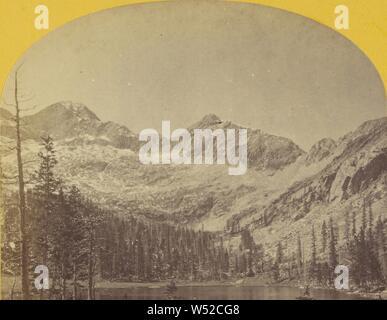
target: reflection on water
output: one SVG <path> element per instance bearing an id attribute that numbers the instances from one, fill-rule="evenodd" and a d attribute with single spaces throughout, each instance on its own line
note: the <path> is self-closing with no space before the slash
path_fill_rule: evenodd
<path id="1" fill-rule="evenodd" d="M 292 287 L 278 287 L 248 286 L 244 287 L 226 286 L 185 286 L 179 288 L 172 298 L 176 299 L 185 299 L 189 300 L 194 299 L 234 300 L 266 300 L 295 299 L 303 294 L 303 290 Z M 96 299 L 138 299 L 142 300 L 165 299 L 170 299 L 171 297 L 166 294 L 164 288 L 151 288 L 141 287 L 139 288 L 131 288 L 97 289 L 96 294 Z M 337 300 L 362 299 L 360 296 L 350 295 L 332 290 L 321 289 L 311 290 L 311 296 L 315 299 L 327 300 L 332 299 Z"/>

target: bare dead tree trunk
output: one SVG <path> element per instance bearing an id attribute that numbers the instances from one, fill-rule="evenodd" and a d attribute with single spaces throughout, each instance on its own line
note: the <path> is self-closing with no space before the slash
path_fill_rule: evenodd
<path id="1" fill-rule="evenodd" d="M 30 297 L 29 286 L 28 263 L 28 244 L 26 228 L 26 211 L 25 188 L 24 177 L 23 173 L 22 150 L 21 144 L 20 123 L 20 111 L 18 93 L 18 70 L 15 73 L 15 85 L 14 92 L 16 115 L 15 119 L 16 123 L 16 149 L 18 172 L 19 200 L 20 223 L 21 243 L 21 282 L 23 299 L 28 300 Z"/>
<path id="2" fill-rule="evenodd" d="M 16 283 L 17 277 L 15 273 L 13 283 L 11 290 L 10 296 L 10 300 L 13 300 L 14 298 L 14 294 Z"/>

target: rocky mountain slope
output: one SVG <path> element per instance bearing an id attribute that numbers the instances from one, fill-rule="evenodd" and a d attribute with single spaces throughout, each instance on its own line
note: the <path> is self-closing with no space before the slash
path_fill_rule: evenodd
<path id="1" fill-rule="evenodd" d="M 158 165 L 141 165 L 138 160 L 138 136 L 125 127 L 111 122 L 103 122 L 84 105 L 61 102 L 23 119 L 23 154 L 28 163 L 26 170 L 27 177 L 36 166 L 36 155 L 39 150 L 39 136 L 48 132 L 54 136 L 58 159 L 57 172 L 67 184 L 77 184 L 86 194 L 123 215 L 130 213 L 154 220 L 185 224 L 195 228 L 226 232 L 231 242 L 239 237 L 238 230 L 242 228 L 250 228 L 257 243 L 263 243 L 269 250 L 274 250 L 276 243 L 280 240 L 290 248 L 294 245 L 297 234 L 307 238 L 312 224 L 317 225 L 332 216 L 340 227 L 345 211 L 359 211 L 365 197 L 372 200 L 375 215 L 386 215 L 387 129 L 387 118 L 368 121 L 355 130 L 336 141 L 327 138 L 317 142 L 307 154 L 289 139 L 274 136 L 255 129 L 248 128 L 248 154 L 249 168 L 246 174 L 241 176 L 228 176 L 227 166 L 219 165 L 174 166 Z M 8 151 L 6 147 L 13 143 L 14 131 L 11 113 L 1 109 L 0 120 L 3 172 L 15 172 L 14 152 Z M 191 126 L 189 130 L 204 128 L 214 129 L 243 128 L 231 122 L 219 119 L 216 115 L 209 114 Z"/>
<path id="2" fill-rule="evenodd" d="M 329 138 L 324 138 L 314 144 L 308 153 L 306 159 L 306 163 L 309 164 L 319 162 L 325 158 L 333 154 L 337 146 L 336 142 L 333 139 Z"/>
<path id="3" fill-rule="evenodd" d="M 265 133 L 257 129 L 248 128 L 235 124 L 230 121 L 225 121 L 213 114 L 209 114 L 205 116 L 198 122 L 192 125 L 189 129 L 191 132 L 195 129 L 209 129 L 213 130 L 220 129 L 224 130 L 231 129 L 235 129 L 237 133 L 238 130 L 243 128 L 247 129 L 248 141 L 247 147 L 248 159 L 248 164 L 258 169 L 267 169 L 276 170 L 281 169 L 296 161 L 296 159 L 305 153 L 299 146 L 289 139 Z M 238 141 L 236 141 L 236 146 L 239 146 Z"/>
<path id="4" fill-rule="evenodd" d="M 327 221 L 331 217 L 337 222 L 339 230 L 344 231 L 344 213 L 355 214 L 360 224 L 364 198 L 371 202 L 374 216 L 387 217 L 387 118 L 367 121 L 354 131 L 341 138 L 337 145 L 332 141 L 318 142 L 303 160 L 308 167 L 311 157 L 320 154 L 326 154 L 329 159 L 328 163 L 315 174 L 291 184 L 282 194 L 262 208 L 260 215 L 240 218 L 242 225 L 248 226 L 259 240 L 268 244 L 283 240 L 291 246 L 295 244 L 297 234 L 310 235 L 312 224 L 319 228 L 323 220 Z M 327 143 L 330 147 L 327 153 Z M 321 146 L 322 152 L 318 152 Z M 342 237 L 338 239 L 342 242 Z"/>
<path id="5" fill-rule="evenodd" d="M 295 161 L 304 152 L 291 141 L 285 138 L 268 135 L 258 130 L 248 129 L 249 142 L 248 147 L 250 173 L 239 177 L 230 177 L 227 173 L 227 167 L 222 165 L 208 166 L 167 166 L 159 165 L 144 166 L 138 162 L 137 144 L 132 141 L 138 137 L 124 127 L 122 136 L 118 130 L 109 131 L 105 128 L 118 128 L 117 124 L 101 122 L 97 116 L 83 105 L 66 103 L 57 103 L 33 115 L 23 118 L 24 154 L 30 164 L 34 160 L 39 149 L 39 136 L 49 133 L 54 137 L 59 161 L 58 172 L 67 183 L 74 183 L 80 186 L 82 190 L 102 203 L 124 213 L 128 211 L 153 219 L 174 221 L 181 223 L 201 224 L 205 219 L 210 218 L 222 223 L 209 223 L 208 228 L 217 230 L 222 229 L 228 219 L 243 206 L 248 191 L 255 192 L 257 198 L 264 197 L 260 191 L 266 190 L 265 194 L 274 194 L 274 190 L 268 180 L 275 170 Z M 214 115 L 208 115 L 190 128 L 228 129 L 241 127 L 227 121 L 223 121 Z M 3 143 L 10 143 L 14 135 L 14 129 L 8 120 L 13 115 L 4 110 L 1 123 Z M 3 162 L 6 171 L 15 170 L 13 153 L 4 151 Z M 128 145 L 118 143 L 117 137 L 128 136 L 130 140 Z M 25 169 L 32 173 L 33 163 Z"/>
<path id="6" fill-rule="evenodd" d="M 87 144 L 110 145 L 121 149 L 128 148 L 126 149 L 138 150 L 138 137 L 126 127 L 113 122 L 103 122 L 89 109 L 85 105 L 68 102 L 60 102 L 49 106 L 34 114 L 23 117 L 22 122 L 22 138 L 26 140 L 31 139 L 38 141 L 42 135 L 50 134 L 56 140 L 64 140 L 68 144 Z M 1 135 L 14 139 L 14 130 L 10 121 L 5 122 L 1 125 Z M 0 119 L 7 120 L 13 115 L 6 110 L 2 108 Z"/>

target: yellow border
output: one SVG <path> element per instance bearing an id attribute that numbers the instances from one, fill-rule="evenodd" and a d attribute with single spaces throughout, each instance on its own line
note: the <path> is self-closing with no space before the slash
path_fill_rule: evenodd
<path id="1" fill-rule="evenodd" d="M 0 65 L 0 89 L 2 89 L 5 81 L 13 66 L 26 50 L 46 34 L 72 20 L 88 14 L 113 7 L 136 3 L 153 2 L 158 0 L 0 0 L 0 50 L 1 54 Z M 348 6 L 350 15 L 350 29 L 338 31 L 359 47 L 369 58 L 373 62 L 381 77 L 386 88 L 387 82 L 387 0 L 234 0 L 240 2 L 247 2 L 261 4 L 282 9 L 302 15 L 334 29 L 334 21 L 335 17 L 334 10 L 337 5 L 343 4 Z M 34 9 L 38 4 L 44 4 L 49 8 L 50 18 L 50 27 L 49 31 L 35 30 L 34 25 L 35 16 Z M 1 298 L 1 264 L 0 266 L 0 300 Z"/>
<path id="2" fill-rule="evenodd" d="M 4 82 L 12 67 L 27 49 L 46 34 L 70 21 L 85 15 L 102 10 L 122 5 L 147 2 L 153 2 L 157 0 L 0 0 L 0 50 L 1 54 L 0 65 L 0 88 L 3 88 Z M 348 6 L 350 14 L 350 29 L 338 31 L 363 50 L 376 67 L 387 88 L 387 4 L 387 0 L 234 0 L 240 2 L 256 3 L 279 8 L 305 16 L 321 23 L 333 29 L 335 16 L 334 10 L 337 5 L 343 4 Z M 48 31 L 34 29 L 34 8 L 40 4 L 45 4 L 50 10 L 50 27 Z"/>

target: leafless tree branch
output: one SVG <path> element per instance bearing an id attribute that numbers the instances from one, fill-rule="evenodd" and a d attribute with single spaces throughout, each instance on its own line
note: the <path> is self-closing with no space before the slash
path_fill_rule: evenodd
<path id="1" fill-rule="evenodd" d="M 23 95 L 19 95 L 19 101 L 20 103 L 24 103 L 28 101 L 31 101 L 34 97 L 34 95 L 29 96 Z M 19 110 L 23 111 L 23 109 L 21 109 Z"/>
<path id="2" fill-rule="evenodd" d="M 4 141 L 1 143 L 6 144 L 13 144 L 16 142 L 14 141 Z"/>
<path id="3" fill-rule="evenodd" d="M 18 177 L 18 175 L 12 176 L 7 176 L 6 174 L 2 173 L 2 178 L 5 179 L 9 180 L 12 179 L 17 179 Z"/>
<path id="4" fill-rule="evenodd" d="M 2 105 L 15 107 L 15 103 L 10 103 L 6 101 L 4 97 L 3 96 L 1 103 Z"/>
<path id="5" fill-rule="evenodd" d="M 7 147 L 6 146 L 7 150 L 12 151 L 16 150 L 16 146 L 12 147 Z"/>
<path id="6" fill-rule="evenodd" d="M 29 160 L 27 161 L 23 161 L 23 165 L 31 163 L 35 163 L 38 161 L 36 160 Z"/>
<path id="7" fill-rule="evenodd" d="M 2 184 L 5 185 L 14 185 L 18 182 L 16 181 L 2 181 Z"/>
<path id="8" fill-rule="evenodd" d="M 32 107 L 28 108 L 21 108 L 20 111 L 25 112 L 34 110 L 37 106 L 38 105 L 33 105 Z"/>

